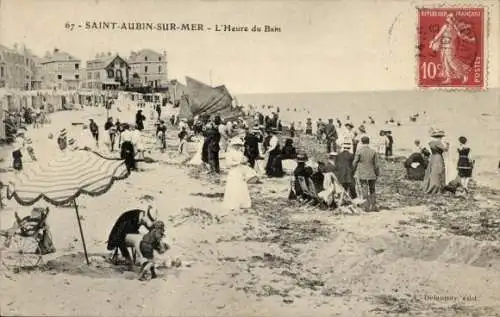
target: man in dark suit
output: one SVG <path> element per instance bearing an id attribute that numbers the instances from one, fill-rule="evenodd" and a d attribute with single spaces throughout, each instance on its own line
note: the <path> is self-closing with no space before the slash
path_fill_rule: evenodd
<path id="1" fill-rule="evenodd" d="M 336 174 L 337 178 L 342 185 L 346 191 L 348 191 L 351 198 L 353 199 L 357 198 L 356 188 L 354 178 L 354 172 L 353 167 L 354 155 L 350 152 L 348 147 L 344 147 L 341 153 L 338 154 L 336 162 Z"/>
<path id="2" fill-rule="evenodd" d="M 377 152 L 369 147 L 369 138 L 365 136 L 361 138 L 361 145 L 356 151 L 353 163 L 353 167 L 355 172 L 355 176 L 359 179 L 363 195 L 366 200 L 365 207 L 365 211 L 378 211 L 376 204 L 375 184 L 380 172 Z"/>

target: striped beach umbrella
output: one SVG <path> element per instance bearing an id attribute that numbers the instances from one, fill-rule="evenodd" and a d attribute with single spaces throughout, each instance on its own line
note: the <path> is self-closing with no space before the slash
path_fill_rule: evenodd
<path id="1" fill-rule="evenodd" d="M 27 165 L 8 189 L 8 200 L 13 198 L 20 204 L 26 206 L 32 205 L 41 200 L 56 206 L 72 204 L 75 208 L 77 218 L 87 263 L 89 263 L 76 200 L 81 194 L 96 196 L 106 193 L 112 186 L 115 181 L 126 178 L 129 174 L 123 160 L 107 158 L 93 151 L 79 150 L 67 150 L 57 153 L 51 160 L 44 163 Z"/>

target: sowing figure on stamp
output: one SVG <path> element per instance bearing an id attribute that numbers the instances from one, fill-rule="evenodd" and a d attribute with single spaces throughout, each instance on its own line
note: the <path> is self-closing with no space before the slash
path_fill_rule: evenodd
<path id="1" fill-rule="evenodd" d="M 458 49 L 457 40 L 471 42 L 475 42 L 475 38 L 467 36 L 464 31 L 471 28 L 471 25 L 461 22 L 457 22 L 453 14 L 451 13 L 446 16 L 446 22 L 434 38 L 430 43 L 430 48 L 435 51 L 440 50 L 442 66 L 439 76 L 444 78 L 443 83 L 446 84 L 451 83 L 452 79 L 462 79 L 462 83 L 466 83 L 468 80 L 468 73 L 472 65 L 468 65 L 459 59 L 457 55 Z"/>

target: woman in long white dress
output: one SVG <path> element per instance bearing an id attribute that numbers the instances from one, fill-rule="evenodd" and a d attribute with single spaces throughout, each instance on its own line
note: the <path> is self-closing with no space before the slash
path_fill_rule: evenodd
<path id="1" fill-rule="evenodd" d="M 198 142 L 197 149 L 196 153 L 194 155 L 188 163 L 188 165 L 197 166 L 202 165 L 203 163 L 202 159 L 203 143 L 203 139 Z"/>
<path id="2" fill-rule="evenodd" d="M 251 208 L 251 199 L 248 187 L 247 181 L 257 176 L 256 172 L 248 166 L 247 158 L 243 154 L 243 141 L 239 138 L 235 138 L 231 140 L 231 148 L 226 154 L 226 159 L 227 165 L 231 168 L 227 177 L 223 203 L 224 208 L 227 210 L 237 210 Z"/>

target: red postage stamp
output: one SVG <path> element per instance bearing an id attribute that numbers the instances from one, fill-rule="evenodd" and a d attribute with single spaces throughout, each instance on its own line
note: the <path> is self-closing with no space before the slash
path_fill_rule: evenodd
<path id="1" fill-rule="evenodd" d="M 485 88 L 485 67 L 484 40 L 485 32 L 484 28 L 485 14 L 484 8 L 419 8 L 418 13 L 418 50 L 418 87 L 469 88 Z"/>

